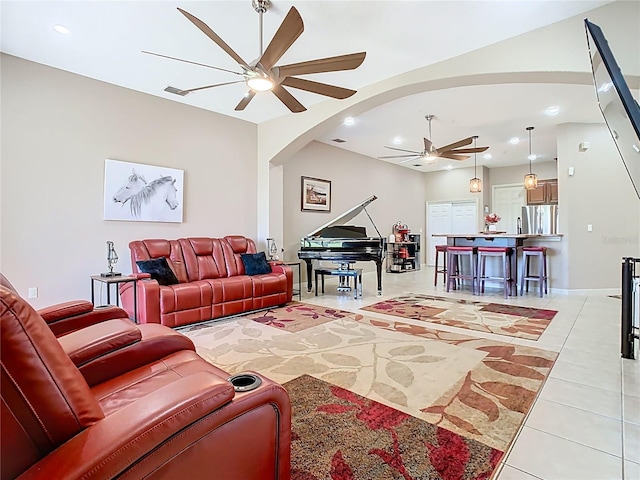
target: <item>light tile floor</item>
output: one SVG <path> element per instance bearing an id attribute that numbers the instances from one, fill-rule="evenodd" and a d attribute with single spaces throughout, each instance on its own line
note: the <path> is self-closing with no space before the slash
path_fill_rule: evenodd
<path id="1" fill-rule="evenodd" d="M 640 361 L 624 359 L 620 357 L 620 300 L 603 294 L 585 295 L 558 295 L 551 293 L 540 299 L 534 292 L 504 300 L 501 289 L 487 289 L 484 295 L 494 302 L 558 310 L 558 314 L 537 342 L 438 325 L 441 330 L 460 331 L 467 335 L 489 336 L 507 343 L 517 343 L 559 352 L 559 357 L 515 440 L 494 477 L 499 480 L 528 480 L 533 479 L 556 480 L 640 480 Z M 317 297 L 302 284 L 302 301 L 353 311 L 382 300 L 406 293 L 423 293 L 478 300 L 465 289 L 447 293 L 440 277 L 436 288 L 433 284 L 433 268 L 424 267 L 419 271 L 399 273 L 383 273 L 383 297 L 376 296 L 376 272 L 366 272 L 363 276 L 363 298 L 355 300 L 350 292 L 336 292 L 337 278 L 327 278 L 325 294 Z"/>

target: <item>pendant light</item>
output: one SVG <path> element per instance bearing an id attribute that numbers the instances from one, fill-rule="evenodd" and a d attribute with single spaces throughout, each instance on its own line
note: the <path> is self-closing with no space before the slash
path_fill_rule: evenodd
<path id="1" fill-rule="evenodd" d="M 477 152 L 474 152 L 474 177 L 470 181 L 470 186 L 469 188 L 471 193 L 480 193 L 482 190 L 482 180 L 477 177 Z M 478 136 L 474 136 L 474 148 L 477 148 L 476 141 Z"/>
<path id="2" fill-rule="evenodd" d="M 532 163 L 531 142 L 531 132 L 535 127 L 527 127 L 526 129 L 529 134 L 529 156 L 528 156 L 530 167 L 530 172 L 524 176 L 524 188 L 527 190 L 532 190 L 537 188 L 537 175 L 532 172 L 531 161 Z"/>

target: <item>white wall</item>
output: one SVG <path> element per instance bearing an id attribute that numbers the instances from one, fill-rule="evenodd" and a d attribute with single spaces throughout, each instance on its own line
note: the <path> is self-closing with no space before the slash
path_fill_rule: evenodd
<path id="1" fill-rule="evenodd" d="M 86 78 L 2 54 L 1 117 L 1 202 L 0 269 L 26 298 L 28 287 L 38 287 L 40 296 L 31 303 L 37 307 L 75 298 L 90 298 L 90 276 L 106 270 L 106 240 L 114 240 L 120 259 L 116 269 L 124 273 L 131 272 L 128 242 L 135 239 L 242 234 L 255 238 L 257 230 L 256 205 L 256 169 L 257 127 L 250 123 Z M 107 158 L 183 169 L 185 173 L 184 224 L 111 221 L 102 221 L 104 162 Z"/>
<path id="2" fill-rule="evenodd" d="M 559 222 L 565 235 L 566 254 L 564 258 L 567 275 L 567 289 L 583 290 L 620 287 L 622 256 L 640 257 L 639 223 L 640 203 L 613 141 L 605 125 L 575 124 L 565 124 L 558 126 Z M 583 152 L 579 152 L 579 143 L 590 142 L 590 148 Z M 570 177 L 567 172 L 570 166 L 574 167 L 574 175 Z M 587 232 L 587 224 L 593 225 L 593 232 Z"/>

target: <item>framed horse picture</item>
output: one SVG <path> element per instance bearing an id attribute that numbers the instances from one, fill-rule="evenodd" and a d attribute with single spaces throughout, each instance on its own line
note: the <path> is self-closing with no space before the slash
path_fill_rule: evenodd
<path id="1" fill-rule="evenodd" d="M 105 164 L 104 191 L 104 220 L 144 221 L 159 222 L 172 222 L 179 223 L 183 221 L 183 200 L 184 170 L 106 159 Z"/>

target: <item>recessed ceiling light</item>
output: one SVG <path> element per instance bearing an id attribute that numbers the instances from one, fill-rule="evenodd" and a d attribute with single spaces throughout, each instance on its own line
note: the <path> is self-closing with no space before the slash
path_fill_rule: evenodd
<path id="1" fill-rule="evenodd" d="M 532 154 L 528 156 L 528 159 L 532 161 L 533 161 L 537 159 L 537 155 L 536 154 Z"/>
<path id="2" fill-rule="evenodd" d="M 509 141 L 510 144 L 515 145 L 519 143 L 520 141 L 521 140 L 517 137 L 512 137 Z"/>
<path id="3" fill-rule="evenodd" d="M 554 116 L 558 114 L 560 110 L 561 109 L 557 106 L 551 106 L 547 108 L 546 113 L 549 116 Z"/>
<path id="4" fill-rule="evenodd" d="M 402 138 L 398 136 L 393 139 L 392 142 L 394 145 L 398 145 L 402 143 L 403 142 Z"/>
<path id="5" fill-rule="evenodd" d="M 70 31 L 67 27 L 60 25 L 55 25 L 54 28 L 55 31 L 61 34 L 65 34 L 65 35 L 70 33 Z"/>
<path id="6" fill-rule="evenodd" d="M 483 155 L 483 158 L 486 160 L 492 159 L 492 155 L 489 153 L 487 153 Z"/>
<path id="7" fill-rule="evenodd" d="M 449 170 L 453 169 L 452 165 L 448 165 L 444 167 L 445 170 Z"/>
<path id="8" fill-rule="evenodd" d="M 352 117 L 346 117 L 343 122 L 345 126 L 351 126 L 355 124 L 355 119 Z"/>

